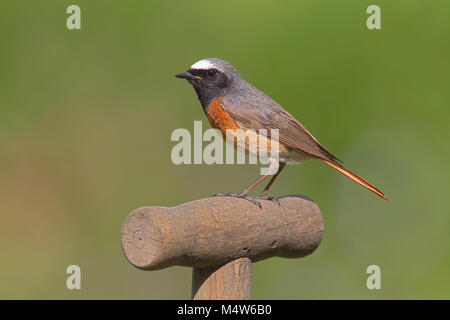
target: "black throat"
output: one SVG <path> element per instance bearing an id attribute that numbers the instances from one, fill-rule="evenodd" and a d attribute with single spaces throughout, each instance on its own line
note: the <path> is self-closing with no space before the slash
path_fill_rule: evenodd
<path id="1" fill-rule="evenodd" d="M 194 86 L 194 88 L 197 94 L 199 100 L 205 113 L 207 112 L 207 109 L 211 102 L 222 95 L 221 92 L 222 90 L 199 88 Z"/>

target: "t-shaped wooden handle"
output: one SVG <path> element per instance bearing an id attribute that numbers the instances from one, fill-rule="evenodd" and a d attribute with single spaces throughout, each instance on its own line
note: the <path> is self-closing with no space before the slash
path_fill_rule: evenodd
<path id="1" fill-rule="evenodd" d="M 291 195 L 279 198 L 278 202 L 261 200 L 262 208 L 247 200 L 233 197 L 215 197 L 198 200 L 172 207 L 142 207 L 129 214 L 122 227 L 121 233 L 122 247 L 125 255 L 131 264 L 143 270 L 156 270 L 176 265 L 194 267 L 194 291 L 206 281 L 205 270 L 196 272 L 200 268 L 209 268 L 210 275 L 219 270 L 228 270 L 225 264 L 238 259 L 253 262 L 275 256 L 291 258 L 298 258 L 310 254 L 319 246 L 323 232 L 323 220 L 318 206 L 311 200 L 303 196 Z M 215 278 L 222 279 L 217 273 Z M 209 283 L 208 288 L 215 287 Z M 234 287 L 229 282 L 228 287 Z M 200 279 L 198 284 L 195 279 Z"/>

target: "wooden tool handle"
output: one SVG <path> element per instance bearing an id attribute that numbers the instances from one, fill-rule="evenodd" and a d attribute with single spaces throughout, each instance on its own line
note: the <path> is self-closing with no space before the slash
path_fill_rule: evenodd
<path id="1" fill-rule="evenodd" d="M 223 266 L 203 268 L 194 268 L 192 276 L 192 299 L 197 300 L 250 300 L 252 269 L 252 261 L 248 258 L 240 258 L 223 265 Z"/>
<path id="2" fill-rule="evenodd" d="M 174 207 L 143 207 L 135 210 L 126 218 L 121 231 L 122 248 L 127 259 L 138 268 L 146 270 L 156 270 L 176 265 L 198 268 L 205 268 L 224 265 L 231 261 L 241 258 L 247 258 L 253 262 L 275 256 L 291 258 L 298 258 L 310 254 L 319 246 L 323 232 L 323 220 L 318 206 L 307 197 L 296 195 L 290 195 L 279 198 L 279 202 L 262 200 L 262 209 L 248 200 L 230 197 L 216 197 L 197 200 Z"/>

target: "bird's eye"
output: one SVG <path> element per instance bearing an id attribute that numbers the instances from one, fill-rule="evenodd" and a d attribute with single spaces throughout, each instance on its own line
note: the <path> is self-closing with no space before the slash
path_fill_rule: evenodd
<path id="1" fill-rule="evenodd" d="M 209 69 L 208 72 L 208 76 L 211 77 L 215 76 L 216 74 L 216 70 L 214 69 Z"/>

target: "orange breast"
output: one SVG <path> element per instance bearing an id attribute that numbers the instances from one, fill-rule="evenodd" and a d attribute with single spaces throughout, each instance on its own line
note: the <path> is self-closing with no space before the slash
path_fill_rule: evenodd
<path id="1" fill-rule="evenodd" d="M 212 127 L 221 131 L 223 138 L 227 137 L 226 129 L 237 130 L 230 133 L 234 141 L 234 147 L 240 146 L 246 150 L 252 153 L 259 150 L 260 144 L 269 150 L 270 150 L 272 146 L 281 153 L 280 157 L 288 150 L 277 141 L 269 139 L 265 136 L 259 135 L 255 130 L 249 130 L 238 123 L 224 110 L 220 104 L 223 97 L 219 97 L 211 102 L 207 109 L 207 117 Z M 257 147 L 256 149 L 248 147 L 252 144 Z"/>
<path id="2" fill-rule="evenodd" d="M 223 97 L 219 97 L 212 101 L 208 107 L 206 114 L 209 121 L 212 127 L 221 131 L 224 138 L 226 135 L 226 129 L 241 129 L 238 123 L 224 110 L 220 104 Z"/>

